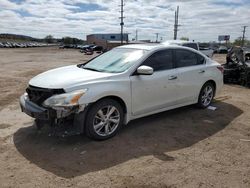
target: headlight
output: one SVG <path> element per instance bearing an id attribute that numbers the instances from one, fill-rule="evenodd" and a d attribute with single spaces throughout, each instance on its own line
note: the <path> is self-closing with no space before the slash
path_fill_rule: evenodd
<path id="1" fill-rule="evenodd" d="M 83 96 L 86 93 L 87 89 L 83 89 L 85 90 L 79 90 L 72 92 L 63 94 L 55 95 L 47 99 L 43 102 L 43 105 L 49 107 L 68 107 L 78 105 L 78 101 L 82 95 Z"/>

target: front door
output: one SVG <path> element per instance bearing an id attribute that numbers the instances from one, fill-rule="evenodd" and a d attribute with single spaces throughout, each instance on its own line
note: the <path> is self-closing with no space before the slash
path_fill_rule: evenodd
<path id="1" fill-rule="evenodd" d="M 176 69 L 174 69 L 172 50 L 162 50 L 154 53 L 141 64 L 144 65 L 149 66 L 154 69 L 154 73 L 151 75 L 137 75 L 136 73 L 130 77 L 131 82 L 132 100 L 132 111 L 133 115 L 139 115 L 149 113 L 166 107 L 175 105 L 176 101 L 176 95 L 177 81 L 178 79 L 176 75 L 177 74 Z"/>

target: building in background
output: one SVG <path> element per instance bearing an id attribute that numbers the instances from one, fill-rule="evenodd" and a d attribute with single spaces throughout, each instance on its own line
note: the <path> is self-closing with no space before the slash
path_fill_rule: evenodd
<path id="1" fill-rule="evenodd" d="M 121 34 L 114 33 L 110 33 L 108 34 L 95 34 L 87 35 L 87 43 L 90 44 L 94 44 L 99 46 L 103 46 L 103 48 L 108 50 L 121 45 Z M 124 33 L 126 34 L 123 34 L 123 43 L 126 44 L 128 43 L 128 34 Z"/>

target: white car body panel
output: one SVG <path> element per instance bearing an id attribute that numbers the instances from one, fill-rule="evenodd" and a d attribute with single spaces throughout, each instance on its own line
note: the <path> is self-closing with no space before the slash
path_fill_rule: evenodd
<path id="1" fill-rule="evenodd" d="M 131 82 L 132 104 L 132 114 L 135 115 L 139 115 L 160 109 L 161 109 L 167 106 L 173 106 L 176 102 L 176 98 L 175 98 L 177 90 L 177 84 L 176 80 L 168 80 L 171 76 L 175 76 L 177 73 L 175 68 L 171 70 L 160 71 L 156 73 L 158 74 L 154 74 L 150 76 L 145 75 L 137 76 L 130 76 Z"/>
<path id="2" fill-rule="evenodd" d="M 102 98 L 109 96 L 119 97 L 126 104 L 126 112 L 125 123 L 128 123 L 130 120 L 167 110 L 195 103 L 198 101 L 198 96 L 201 88 L 206 81 L 211 80 L 215 81 L 216 85 L 216 92 L 219 92 L 223 84 L 223 74 L 216 67 L 220 65 L 206 56 L 202 55 L 206 60 L 206 64 L 194 66 L 154 72 L 153 75 L 132 75 L 136 70 L 147 57 L 158 50 L 165 49 L 186 49 L 194 52 L 200 54 L 199 52 L 190 48 L 172 45 L 128 45 L 117 48 L 131 48 L 149 50 L 146 54 L 131 67 L 127 71 L 120 73 L 107 73 L 85 70 L 74 65 L 55 69 L 48 71 L 37 76 L 30 80 L 29 84 L 33 86 L 54 89 L 61 88 L 68 92 L 83 89 L 87 89 L 87 92 L 79 99 L 79 104 L 83 105 L 87 105 L 95 102 Z M 177 76 L 177 79 L 170 80 L 171 76 Z M 206 71 L 203 73 L 198 73 L 202 70 Z"/>
<path id="3" fill-rule="evenodd" d="M 31 79 L 29 83 L 31 85 L 40 87 L 45 88 L 50 88 L 54 89 L 61 88 L 66 88 L 70 86 L 72 86 L 72 84 L 77 85 L 87 81 L 88 82 L 94 81 L 100 79 L 108 79 L 112 74 L 108 73 L 89 71 L 91 70 L 86 70 L 78 68 L 76 65 L 72 65 L 70 66 L 69 66 L 53 69 L 40 74 Z"/>

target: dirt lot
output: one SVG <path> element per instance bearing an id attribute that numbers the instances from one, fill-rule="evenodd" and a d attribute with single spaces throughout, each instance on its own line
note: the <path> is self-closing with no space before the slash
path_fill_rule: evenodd
<path id="1" fill-rule="evenodd" d="M 236 85 L 225 85 L 221 94 L 217 96 L 214 105 L 219 108 L 215 111 L 195 109 L 194 105 L 154 115 L 134 121 L 125 126 L 117 136 L 107 141 L 99 142 L 92 141 L 82 136 L 76 136 L 68 138 L 62 138 L 48 137 L 46 132 L 37 132 L 33 126 L 33 120 L 19 111 L 18 98 L 24 91 L 30 78 L 41 72 L 52 68 L 86 61 L 89 57 L 82 54 L 75 50 L 59 50 L 55 48 L 36 48 L 32 49 L 0 49 L 0 160 L 0 187 L 140 187 L 250 187 L 250 141 L 250 112 L 250 90 Z M 222 63 L 226 57 L 222 55 L 217 55 L 213 57 Z"/>

